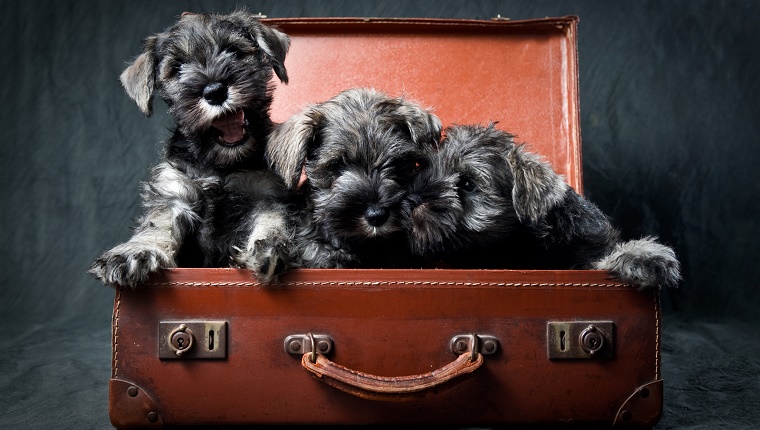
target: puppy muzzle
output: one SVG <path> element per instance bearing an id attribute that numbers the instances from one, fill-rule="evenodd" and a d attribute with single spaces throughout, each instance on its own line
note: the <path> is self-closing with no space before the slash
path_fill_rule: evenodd
<path id="1" fill-rule="evenodd" d="M 225 114 L 217 118 L 212 122 L 211 127 L 217 134 L 216 138 L 218 143 L 228 146 L 236 146 L 242 144 L 248 139 L 249 135 L 248 129 L 249 125 L 245 113 L 244 109 L 239 109 L 233 112 Z"/>

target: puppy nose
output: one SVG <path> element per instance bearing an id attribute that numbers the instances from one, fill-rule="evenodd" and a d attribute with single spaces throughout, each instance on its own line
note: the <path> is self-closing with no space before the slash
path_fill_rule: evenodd
<path id="1" fill-rule="evenodd" d="M 371 207 L 366 210 L 364 215 L 366 220 L 371 226 L 378 227 L 385 223 L 388 219 L 390 214 L 386 208 Z"/>
<path id="2" fill-rule="evenodd" d="M 222 105 L 227 98 L 227 87 L 219 82 L 212 82 L 205 87 L 203 91 L 203 97 L 209 104 L 214 105 Z"/>

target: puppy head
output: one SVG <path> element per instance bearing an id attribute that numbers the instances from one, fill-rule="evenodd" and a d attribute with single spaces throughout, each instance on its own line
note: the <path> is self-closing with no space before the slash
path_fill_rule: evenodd
<path id="1" fill-rule="evenodd" d="M 506 238 L 517 223 L 536 224 L 542 221 L 550 209 L 563 199 L 569 187 L 559 175 L 539 156 L 514 143 L 512 135 L 498 129 L 492 124 L 488 126 L 470 125 L 449 127 L 439 150 L 433 156 L 429 168 L 423 171 L 415 178 L 407 199 L 408 227 L 412 248 L 419 254 L 428 256 L 460 250 L 470 246 L 488 246 Z"/>
<path id="2" fill-rule="evenodd" d="M 314 208 L 314 221 L 323 226 L 326 231 L 345 240 L 360 240 L 391 235 L 401 230 L 400 206 L 413 178 L 425 166 L 428 152 L 439 143 L 441 128 L 440 120 L 430 112 L 402 98 L 394 98 L 374 90 L 359 88 L 345 91 L 328 101 L 308 108 L 276 128 L 271 135 L 267 147 L 267 156 L 273 169 L 282 176 L 290 188 L 297 187 L 303 170 L 310 200 Z"/>
<path id="3" fill-rule="evenodd" d="M 283 63 L 290 44 L 289 38 L 279 31 L 261 24 L 257 16 L 242 10 L 225 15 L 185 13 L 172 27 L 145 40 L 143 52 L 121 74 L 120 79 L 126 91 L 146 116 L 151 114 L 154 94 L 158 94 L 165 100 L 181 134 L 186 137 L 207 145 L 206 151 L 215 151 L 220 162 L 244 155 L 255 143 L 256 129 L 264 127 L 258 138 L 262 141 L 271 126 L 268 115 L 273 89 L 271 82 L 272 70 L 281 81 L 287 83 L 288 77 Z"/>
<path id="4" fill-rule="evenodd" d="M 489 240 L 496 234 L 500 234 L 515 220 L 511 196 L 512 185 L 511 172 L 506 155 L 513 147 L 512 136 L 498 130 L 492 125 L 487 127 L 477 126 L 454 126 L 446 129 L 446 136 L 439 149 L 433 156 L 429 167 L 415 178 L 408 199 L 409 205 L 408 226 L 411 244 L 416 253 L 428 256 L 459 249 L 484 240 Z"/>

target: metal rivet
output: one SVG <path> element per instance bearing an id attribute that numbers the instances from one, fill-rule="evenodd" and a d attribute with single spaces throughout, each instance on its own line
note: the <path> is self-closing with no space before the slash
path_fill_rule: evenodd
<path id="1" fill-rule="evenodd" d="M 639 393 L 642 398 L 646 398 L 649 397 L 650 393 L 649 389 L 645 387 L 646 388 L 642 388 Z"/>
<path id="2" fill-rule="evenodd" d="M 296 352 L 302 349 L 300 348 L 302 347 L 300 342 L 296 340 L 294 340 L 290 342 L 289 346 L 290 350 Z"/>
<path id="3" fill-rule="evenodd" d="M 147 416 L 147 420 L 152 423 L 155 423 L 158 419 L 158 414 L 155 412 L 149 412 Z"/>
<path id="4" fill-rule="evenodd" d="M 321 341 L 319 341 L 317 345 L 317 349 L 321 352 L 325 352 L 328 351 L 330 346 L 328 342 L 323 340 Z"/>
<path id="5" fill-rule="evenodd" d="M 628 410 L 624 410 L 621 414 L 622 419 L 625 421 L 630 421 L 632 418 L 632 413 Z"/>
<path id="6" fill-rule="evenodd" d="M 490 353 L 494 352 L 496 350 L 496 346 L 495 342 L 491 341 L 486 341 L 483 346 L 485 352 Z"/>
<path id="7" fill-rule="evenodd" d="M 462 340 L 458 340 L 460 341 L 457 341 L 455 346 L 457 351 L 458 351 L 462 352 L 467 350 L 467 343 L 464 341 Z"/>
<path id="8" fill-rule="evenodd" d="M 137 387 L 133 386 L 130 386 L 127 390 L 127 394 L 131 397 L 135 397 L 138 395 L 138 391 Z"/>

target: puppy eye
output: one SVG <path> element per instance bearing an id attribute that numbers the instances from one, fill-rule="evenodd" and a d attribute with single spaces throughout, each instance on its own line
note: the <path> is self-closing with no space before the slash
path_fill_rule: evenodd
<path id="1" fill-rule="evenodd" d="M 466 175 L 461 175 L 457 184 L 457 188 L 466 192 L 471 192 L 475 190 L 476 186 L 474 182 L 471 178 Z"/>
<path id="2" fill-rule="evenodd" d="M 180 74 L 181 70 L 182 63 L 176 62 L 172 62 L 174 63 L 169 64 L 167 68 L 166 69 L 166 77 L 169 78 L 173 78 Z"/>
<path id="3" fill-rule="evenodd" d="M 229 45 L 224 48 L 224 51 L 234 56 L 234 57 L 239 59 L 245 57 L 247 54 L 238 47 L 234 45 Z"/>
<path id="4" fill-rule="evenodd" d="M 335 159 L 329 162 L 329 163 L 326 167 L 327 170 L 331 172 L 336 174 L 339 173 L 344 170 L 345 166 L 345 161 L 341 158 L 339 159 Z"/>
<path id="5" fill-rule="evenodd" d="M 396 165 L 393 167 L 402 174 L 405 175 L 410 175 L 414 176 L 424 169 L 426 166 L 425 161 L 417 159 L 412 159 Z"/>
<path id="6" fill-rule="evenodd" d="M 424 164 L 424 162 L 419 160 L 415 160 L 412 167 L 412 173 L 416 175 L 417 174 L 425 167 Z"/>

